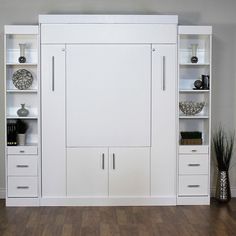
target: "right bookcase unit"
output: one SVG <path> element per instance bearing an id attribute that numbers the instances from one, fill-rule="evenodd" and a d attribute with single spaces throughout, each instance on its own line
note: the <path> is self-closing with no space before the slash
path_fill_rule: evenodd
<path id="1" fill-rule="evenodd" d="M 212 26 L 179 26 L 178 37 L 179 43 L 178 47 L 179 75 L 179 141 L 178 168 L 178 181 L 177 204 L 181 205 L 194 204 L 210 204 L 210 160 L 211 128 L 211 94 L 212 82 L 211 66 L 212 44 Z"/>

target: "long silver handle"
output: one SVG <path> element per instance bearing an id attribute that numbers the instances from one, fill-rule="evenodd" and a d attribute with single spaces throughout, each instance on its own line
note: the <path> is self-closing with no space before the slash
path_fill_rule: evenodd
<path id="1" fill-rule="evenodd" d="M 196 167 L 201 165 L 199 164 L 194 164 L 190 163 L 189 165 L 188 163 L 188 166 L 192 167 Z"/>
<path id="2" fill-rule="evenodd" d="M 112 154 L 113 160 L 113 171 L 115 168 L 115 153 Z"/>
<path id="3" fill-rule="evenodd" d="M 29 186 L 17 186 L 17 189 L 29 189 Z"/>
<path id="4" fill-rule="evenodd" d="M 105 155 L 106 154 L 102 153 L 102 168 L 104 171 L 105 167 Z"/>
<path id="5" fill-rule="evenodd" d="M 162 90 L 165 91 L 166 89 L 166 59 L 164 55 L 162 58 L 162 69 L 163 77 L 162 86 Z"/>
<path id="6" fill-rule="evenodd" d="M 53 55 L 52 57 L 52 91 L 54 91 L 55 83 L 55 59 Z"/>
<path id="7" fill-rule="evenodd" d="M 30 166 L 26 165 L 16 165 L 17 168 L 28 168 Z"/>
<path id="8" fill-rule="evenodd" d="M 189 188 L 199 188 L 201 186 L 199 185 L 188 185 Z"/>

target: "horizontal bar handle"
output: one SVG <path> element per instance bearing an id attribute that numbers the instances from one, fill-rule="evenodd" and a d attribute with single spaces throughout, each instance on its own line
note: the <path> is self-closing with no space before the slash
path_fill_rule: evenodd
<path id="1" fill-rule="evenodd" d="M 197 152 L 197 150 L 190 150 L 193 152 Z"/>
<path id="2" fill-rule="evenodd" d="M 199 164 L 190 164 L 192 163 L 188 164 L 188 166 L 192 167 L 196 167 L 201 165 Z"/>
<path id="3" fill-rule="evenodd" d="M 30 166 L 28 165 L 16 165 L 17 168 L 28 168 Z"/>
<path id="4" fill-rule="evenodd" d="M 22 153 L 26 152 L 23 150 L 18 151 L 21 153 Z"/>
<path id="5" fill-rule="evenodd" d="M 17 186 L 17 189 L 29 189 L 29 186 Z"/>
<path id="6" fill-rule="evenodd" d="M 189 188 L 199 188 L 201 186 L 199 185 L 188 185 Z"/>

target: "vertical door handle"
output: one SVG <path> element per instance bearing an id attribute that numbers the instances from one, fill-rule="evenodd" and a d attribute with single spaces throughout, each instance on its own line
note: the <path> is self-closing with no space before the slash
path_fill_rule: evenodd
<path id="1" fill-rule="evenodd" d="M 52 91 L 54 91 L 55 81 L 55 59 L 53 55 L 52 57 Z"/>
<path id="2" fill-rule="evenodd" d="M 162 58 L 162 80 L 163 78 L 162 85 L 162 90 L 165 91 L 166 89 L 166 59 L 164 55 Z"/>
<path id="3" fill-rule="evenodd" d="M 115 170 L 115 153 L 112 154 L 113 160 L 113 170 Z"/>
<path id="4" fill-rule="evenodd" d="M 105 155 L 106 154 L 102 153 L 102 168 L 104 171 L 105 167 Z"/>

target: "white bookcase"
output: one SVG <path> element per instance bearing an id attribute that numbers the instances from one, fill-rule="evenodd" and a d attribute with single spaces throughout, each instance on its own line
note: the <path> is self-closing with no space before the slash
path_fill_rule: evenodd
<path id="1" fill-rule="evenodd" d="M 39 205 L 40 185 L 40 102 L 40 92 L 39 69 L 39 37 L 38 26 L 29 26 L 11 25 L 5 27 L 5 91 L 5 129 L 6 137 L 5 141 L 6 147 L 6 157 L 5 161 L 6 165 L 6 203 L 8 206 L 13 205 Z M 30 87 L 22 90 L 17 88 L 13 83 L 13 73 L 22 69 L 24 69 L 30 72 L 33 78 L 33 81 Z M 11 132 L 11 138 L 9 135 L 9 130 L 14 128 L 9 128 L 9 124 L 15 124 L 20 119 L 27 124 L 28 128 L 26 132 L 26 140 L 25 145 L 20 145 L 16 138 L 17 132 Z M 25 44 L 25 53 L 26 63 L 21 63 L 17 60 L 20 56 L 20 49 L 19 44 Z M 18 116 L 17 110 L 21 108 L 21 104 L 25 104 L 25 108 L 30 112 L 27 116 L 23 117 Z"/>
<path id="2" fill-rule="evenodd" d="M 209 204 L 210 200 L 210 165 L 211 123 L 211 92 L 212 82 L 211 65 L 212 43 L 212 26 L 179 26 L 179 30 L 178 34 L 179 44 L 178 53 L 179 59 L 179 102 L 189 101 L 198 102 L 205 102 L 205 105 L 202 111 L 198 114 L 189 116 L 184 114 L 179 110 L 179 135 L 178 178 L 177 204 Z M 181 145 L 181 132 L 193 132 L 195 131 L 201 132 L 202 136 L 202 144 L 196 145 Z M 201 80 L 201 75 L 209 75 L 209 87 L 197 89 L 193 83 L 197 80 Z M 196 55 L 198 59 L 197 63 L 191 62 L 192 52 L 192 48 L 194 44 L 197 45 Z"/>

